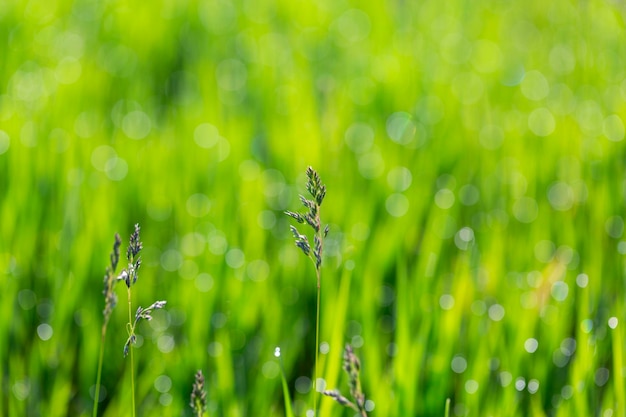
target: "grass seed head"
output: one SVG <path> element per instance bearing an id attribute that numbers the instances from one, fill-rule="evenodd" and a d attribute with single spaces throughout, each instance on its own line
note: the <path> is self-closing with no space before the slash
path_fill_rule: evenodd
<path id="1" fill-rule="evenodd" d="M 114 275 L 120 258 L 120 252 L 121 240 L 120 236 L 116 232 L 112 251 L 110 255 L 110 265 L 106 268 L 106 272 L 104 278 L 104 286 L 103 293 L 105 300 L 105 307 L 102 314 L 105 316 L 105 320 L 108 320 L 113 309 L 117 303 L 117 296 L 113 289 L 116 282 Z"/>
<path id="2" fill-rule="evenodd" d="M 206 392 L 204 388 L 205 383 L 205 379 L 201 370 L 198 370 L 196 373 L 191 395 L 190 405 L 196 416 L 202 416 L 206 410 L 207 406 L 206 396 Z"/>
<path id="3" fill-rule="evenodd" d="M 312 228 L 314 232 L 314 246 L 312 251 L 308 237 L 300 233 L 294 226 L 289 226 L 295 239 L 295 245 L 301 249 L 306 256 L 310 258 L 313 262 L 318 273 L 322 262 L 322 257 L 323 239 L 327 236 L 329 229 L 328 224 L 321 232 L 320 208 L 326 193 L 326 189 L 317 173 L 312 167 L 308 167 L 306 172 L 307 178 L 306 188 L 314 199 L 308 199 L 301 195 L 299 197 L 300 201 L 305 209 L 307 209 L 307 213 L 299 213 L 285 210 L 285 214 L 302 224 L 306 224 Z"/>

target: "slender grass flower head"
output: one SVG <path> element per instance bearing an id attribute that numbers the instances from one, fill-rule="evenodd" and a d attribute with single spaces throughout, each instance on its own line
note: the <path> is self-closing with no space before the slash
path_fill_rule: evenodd
<path id="1" fill-rule="evenodd" d="M 207 407 L 206 392 L 204 388 L 205 383 L 205 379 L 201 370 L 198 370 L 195 375 L 195 379 L 192 390 L 191 396 L 190 405 L 196 416 L 202 416 L 205 411 Z"/>
<path id="2" fill-rule="evenodd" d="M 116 232 L 113 248 L 110 257 L 110 265 L 106 267 L 106 272 L 104 278 L 104 286 L 103 293 L 105 301 L 105 306 L 103 314 L 107 322 L 113 310 L 117 303 L 117 296 L 113 289 L 116 282 L 115 278 L 115 272 L 119 263 L 121 240 L 120 236 Z"/>

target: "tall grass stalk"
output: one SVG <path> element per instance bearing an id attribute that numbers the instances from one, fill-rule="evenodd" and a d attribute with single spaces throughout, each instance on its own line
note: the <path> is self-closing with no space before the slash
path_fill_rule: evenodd
<path id="1" fill-rule="evenodd" d="M 315 417 L 317 414 L 317 398 L 316 394 L 317 390 L 316 386 L 319 375 L 319 345 L 320 323 L 321 287 L 321 270 L 323 246 L 324 240 L 327 235 L 330 227 L 327 224 L 322 230 L 320 212 L 322 203 L 326 193 L 326 188 L 322 183 L 318 174 L 312 167 L 308 167 L 306 171 L 307 178 L 306 189 L 314 199 L 310 200 L 301 195 L 300 200 L 302 204 L 308 211 L 307 213 L 300 213 L 288 211 L 284 213 L 291 217 L 301 224 L 306 224 L 312 228 L 314 232 L 313 239 L 314 244 L 312 248 L 306 235 L 300 233 L 296 227 L 292 226 L 290 228 L 294 237 L 296 246 L 300 248 L 305 255 L 313 262 L 316 272 L 317 291 L 316 302 L 315 360 L 314 369 L 313 392 L 313 410 Z"/>
<path id="2" fill-rule="evenodd" d="M 100 392 L 101 381 L 104 353 L 104 348 L 106 337 L 107 328 L 111 313 L 117 302 L 117 297 L 113 290 L 114 285 L 117 281 L 115 276 L 115 272 L 119 261 L 121 240 L 120 236 L 116 232 L 113 249 L 110 255 L 110 265 L 106 268 L 106 272 L 104 278 L 104 286 L 103 293 L 105 300 L 105 307 L 103 311 L 104 318 L 101 330 L 101 339 L 100 343 L 97 376 L 94 395 L 93 413 L 93 417 L 97 417 Z"/>
<path id="3" fill-rule="evenodd" d="M 123 354 L 125 358 L 130 352 L 131 370 L 131 416 L 135 417 L 136 413 L 135 397 L 134 359 L 132 346 L 136 341 L 136 336 L 135 332 L 138 324 L 142 319 L 151 320 L 152 318 L 151 314 L 153 310 L 163 308 L 167 301 L 157 301 L 145 309 L 140 306 L 135 313 L 134 321 L 132 315 L 132 294 L 131 287 L 137 282 L 137 271 L 142 263 L 139 254 L 142 248 L 139 233 L 141 228 L 136 223 L 134 232 L 131 234 L 129 246 L 127 252 L 128 267 L 121 272 L 117 279 L 124 281 L 127 287 L 129 321 L 126 326 L 128 334 L 128 338 L 124 346 Z"/>
<path id="4" fill-rule="evenodd" d="M 130 370 L 131 378 L 131 416 L 135 417 L 136 408 L 135 407 L 135 396 L 134 373 L 134 361 L 133 350 L 131 347 L 130 352 L 131 372 Z M 132 337 L 134 342 L 134 330 L 131 326 L 132 320 L 132 299 L 131 288 L 130 285 L 127 289 L 128 301 L 128 312 L 129 320 L 127 324 L 127 329 L 130 341 Z"/>

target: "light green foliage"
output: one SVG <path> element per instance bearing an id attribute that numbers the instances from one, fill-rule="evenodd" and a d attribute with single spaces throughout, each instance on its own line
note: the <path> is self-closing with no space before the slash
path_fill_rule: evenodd
<path id="1" fill-rule="evenodd" d="M 91 413 L 102 322 L 102 281 L 113 234 L 142 224 L 142 289 L 133 294 L 135 307 L 167 298 L 167 309 L 153 312 L 153 321 L 139 323 L 136 362 L 137 415 L 189 416 L 190 380 L 197 368 L 205 371 L 208 416 L 285 416 L 280 374 L 272 353 L 280 345 L 297 417 L 310 406 L 310 393 L 299 378 L 312 376 L 315 299 L 314 273 L 295 247 L 284 211 L 297 207 L 307 165 L 315 167 L 325 182 L 324 221 L 332 225 L 324 246 L 322 309 L 320 371 L 329 388 L 348 386 L 340 361 L 345 343 L 353 345 L 361 360 L 363 392 L 376 404 L 371 416 L 443 415 L 446 398 L 451 398 L 450 415 L 511 416 L 622 416 L 626 407 L 624 389 L 624 142 L 625 98 L 624 10 L 620 2 L 397 1 L 377 2 L 313 1 L 21 1 L 0 1 L 0 330 L 1 415 L 87 415 Z M 119 349 L 127 339 L 123 307 L 111 312 L 103 366 L 100 416 L 129 415 L 130 383 Z M 318 409 L 323 416 L 348 416 L 348 411 L 324 396 Z"/>

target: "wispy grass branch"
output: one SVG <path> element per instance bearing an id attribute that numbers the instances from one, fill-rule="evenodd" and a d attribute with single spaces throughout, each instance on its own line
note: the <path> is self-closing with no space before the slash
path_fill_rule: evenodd
<path id="1" fill-rule="evenodd" d="M 108 323 L 112 312 L 117 303 L 117 296 L 114 291 L 114 287 L 117 282 L 115 272 L 119 263 L 121 240 L 120 236 L 116 233 L 112 251 L 110 255 L 110 264 L 107 266 L 104 278 L 104 287 L 103 292 L 105 303 L 105 307 L 103 311 L 104 318 L 101 330 L 101 340 L 100 344 L 97 377 L 95 388 L 93 409 L 92 416 L 97 417 L 100 392 L 102 371 L 104 354 L 104 348 Z"/>
<path id="2" fill-rule="evenodd" d="M 141 265 L 141 258 L 139 254 L 142 248 L 142 244 L 140 238 L 140 226 L 136 224 L 133 232 L 130 237 L 129 245 L 126 253 L 128 264 L 127 268 L 122 271 L 117 278 L 125 283 L 127 287 L 128 303 L 128 322 L 126 325 L 128 337 L 123 349 L 124 358 L 130 354 L 131 368 L 131 417 L 136 416 L 135 395 L 134 366 L 133 346 L 136 342 L 136 327 L 142 319 L 151 320 L 152 318 L 151 314 L 153 310 L 160 309 L 165 306 L 166 301 L 157 301 L 145 309 L 140 306 L 136 311 L 134 321 L 132 314 L 132 287 L 137 281 L 138 276 L 137 272 Z"/>
<path id="3" fill-rule="evenodd" d="M 367 417 L 367 412 L 365 407 L 366 401 L 365 396 L 362 390 L 360 379 L 360 362 L 358 358 L 354 353 L 352 346 L 347 344 L 344 351 L 343 362 L 343 368 L 348 375 L 349 379 L 350 394 L 352 398 L 352 401 L 342 395 L 339 390 L 325 390 L 323 394 L 332 398 L 340 404 L 350 408 L 357 412 L 362 417 Z"/>
<path id="4" fill-rule="evenodd" d="M 311 246 L 308 236 L 299 232 L 295 226 L 290 226 L 291 231 L 295 240 L 295 244 L 312 262 L 315 268 L 316 273 L 317 291 L 316 314 L 315 359 L 315 365 L 313 388 L 314 392 L 313 397 L 313 410 L 315 416 L 317 409 L 316 386 L 318 378 L 320 318 L 321 282 L 321 269 L 324 240 L 327 235 L 330 227 L 327 224 L 322 230 L 321 225 L 320 209 L 326 193 L 326 188 L 323 184 L 318 174 L 312 167 L 308 167 L 306 171 L 307 178 L 306 189 L 313 199 L 308 199 L 304 196 L 300 195 L 300 200 L 307 212 L 303 213 L 288 211 L 284 213 L 289 216 L 301 224 L 305 224 L 313 229 L 313 246 Z"/>

